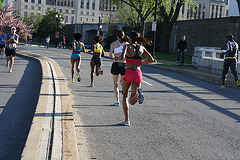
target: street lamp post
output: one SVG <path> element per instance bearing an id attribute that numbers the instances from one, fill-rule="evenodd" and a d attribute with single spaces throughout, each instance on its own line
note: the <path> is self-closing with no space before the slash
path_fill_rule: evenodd
<path id="1" fill-rule="evenodd" d="M 102 29 L 101 20 L 101 16 L 103 15 L 99 14 L 99 19 L 98 30 L 98 34 L 96 35 L 100 35 L 101 33 L 101 27 Z"/>
<path id="2" fill-rule="evenodd" d="M 58 44 L 59 34 L 59 23 L 61 22 L 62 16 L 57 14 L 56 15 L 57 29 L 55 34 L 56 42 L 56 48 Z"/>
<path id="3" fill-rule="evenodd" d="M 156 32 L 157 24 L 156 20 L 157 8 L 157 0 L 155 0 L 155 9 L 154 20 L 152 24 L 153 38 L 152 51 L 152 55 L 155 59 L 155 50 L 156 36 Z"/>

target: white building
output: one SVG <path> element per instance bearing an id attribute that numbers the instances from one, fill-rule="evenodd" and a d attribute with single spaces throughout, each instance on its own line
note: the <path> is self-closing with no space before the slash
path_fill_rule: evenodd
<path id="1" fill-rule="evenodd" d="M 17 10 L 22 18 L 28 15 L 36 13 L 37 14 L 45 15 L 45 14 L 48 9 L 53 10 L 55 10 L 65 15 L 65 18 L 63 23 L 67 24 L 86 23 L 99 23 L 100 17 L 106 16 L 115 15 L 116 11 L 116 8 L 111 5 L 111 0 L 4 0 L 4 6 L 8 3 L 12 3 L 17 5 Z"/>
<path id="2" fill-rule="evenodd" d="M 229 15 L 229 0 L 194 0 L 198 5 L 198 7 L 193 8 L 189 8 L 189 4 L 187 2 L 183 4 L 183 5 L 180 10 L 180 18 L 183 19 L 202 19 L 213 18 L 217 18 L 228 17 Z"/>

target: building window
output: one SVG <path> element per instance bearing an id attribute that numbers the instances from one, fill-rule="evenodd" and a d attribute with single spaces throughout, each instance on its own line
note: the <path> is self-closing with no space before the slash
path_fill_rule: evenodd
<path id="1" fill-rule="evenodd" d="M 31 0 L 31 3 L 35 3 L 35 0 Z"/>
<path id="2" fill-rule="evenodd" d="M 94 18 L 92 18 L 92 22 L 94 22 Z"/>
<path id="3" fill-rule="evenodd" d="M 198 19 L 201 19 L 201 4 L 199 4 Z"/>
<path id="4" fill-rule="evenodd" d="M 71 13 L 74 14 L 74 10 L 72 10 Z"/>
<path id="5" fill-rule="evenodd" d="M 73 7 L 73 2 L 71 2 L 71 7 Z"/>
<path id="6" fill-rule="evenodd" d="M 95 16 L 95 13 L 93 11 L 92 16 Z"/>
<path id="7" fill-rule="evenodd" d="M 83 15 L 83 11 L 82 12 L 81 10 L 80 15 Z"/>
<path id="8" fill-rule="evenodd" d="M 65 13 L 68 13 L 68 10 L 66 10 Z"/>
<path id="9" fill-rule="evenodd" d="M 65 0 L 64 5 L 65 6 L 67 6 L 67 2 Z"/>
<path id="10" fill-rule="evenodd" d="M 34 6 L 31 6 L 31 9 L 34 10 Z"/>
<path id="11" fill-rule="evenodd" d="M 68 7 L 70 7 L 70 0 L 68 3 Z"/>
<path id="12" fill-rule="evenodd" d="M 86 18 L 87 23 L 88 22 L 88 18 Z"/>
<path id="13" fill-rule="evenodd" d="M 215 18 L 218 18 L 218 6 L 216 6 Z"/>
<path id="14" fill-rule="evenodd" d="M 38 0 L 38 4 L 41 4 L 41 0 Z"/>
<path id="15" fill-rule="evenodd" d="M 47 10 L 50 10 L 50 8 L 47 8 Z"/>
<path id="16" fill-rule="evenodd" d="M 23 1 L 26 2 L 28 2 L 28 0 Z"/>
<path id="17" fill-rule="evenodd" d="M 223 17 L 222 16 L 222 8 L 224 7 L 220 6 L 220 11 L 219 18 Z"/>
<path id="18" fill-rule="evenodd" d="M 84 0 L 81 0 L 81 8 L 84 8 Z"/>
<path id="19" fill-rule="evenodd" d="M 74 17 L 72 15 L 71 20 L 71 24 L 74 24 Z"/>
<path id="20" fill-rule="evenodd" d="M 68 16 L 65 16 L 65 24 L 68 23 Z"/>
<path id="21" fill-rule="evenodd" d="M 38 10 L 41 10 L 41 7 L 38 7 Z"/>
<path id="22" fill-rule="evenodd" d="M 80 21 L 82 21 L 82 17 L 80 17 Z"/>
<path id="23" fill-rule="evenodd" d="M 86 7 L 86 9 L 89 9 L 89 0 L 87 0 Z"/>
<path id="24" fill-rule="evenodd" d="M 27 9 L 28 9 L 28 5 L 25 5 L 24 8 Z"/>
<path id="25" fill-rule="evenodd" d="M 95 10 L 95 0 L 92 0 L 92 10 Z"/>
<path id="26" fill-rule="evenodd" d="M 27 17 L 27 12 L 24 12 L 24 17 Z"/>
<path id="27" fill-rule="evenodd" d="M 59 12 L 62 13 L 62 9 L 59 9 Z"/>
<path id="28" fill-rule="evenodd" d="M 89 15 L 89 12 L 86 12 L 86 15 Z"/>

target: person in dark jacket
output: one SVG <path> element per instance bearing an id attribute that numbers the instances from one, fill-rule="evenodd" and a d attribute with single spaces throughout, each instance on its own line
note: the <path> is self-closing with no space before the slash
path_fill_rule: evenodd
<path id="1" fill-rule="evenodd" d="M 177 46 L 178 52 L 177 62 L 176 65 L 180 64 L 179 63 L 179 60 L 182 53 L 182 65 L 184 62 L 184 54 L 187 49 L 187 44 L 186 37 L 187 36 L 183 35 L 181 40 L 179 41 Z"/>
<path id="2" fill-rule="evenodd" d="M 234 36 L 231 34 L 227 36 L 226 37 L 228 42 L 227 43 L 227 49 L 225 53 L 223 54 L 225 55 L 223 67 L 222 78 L 222 84 L 220 88 L 224 88 L 226 87 L 226 83 L 227 75 L 229 67 L 230 67 L 232 73 L 235 79 L 238 89 L 240 86 L 240 80 L 239 82 L 237 71 L 236 72 L 237 66 L 237 60 L 238 48 L 238 44 L 233 40 Z"/>

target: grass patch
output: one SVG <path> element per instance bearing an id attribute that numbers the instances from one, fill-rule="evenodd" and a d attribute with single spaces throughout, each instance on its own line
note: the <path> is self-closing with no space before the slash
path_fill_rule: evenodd
<path id="1" fill-rule="evenodd" d="M 163 53 L 157 52 L 156 51 L 155 56 L 157 60 L 162 60 L 176 62 L 177 60 L 177 54 Z M 184 57 L 184 63 L 191 64 L 192 64 L 192 56 L 186 55 Z"/>
<path id="2" fill-rule="evenodd" d="M 179 66 L 181 65 L 176 66 L 175 64 L 169 64 L 158 62 L 153 62 L 149 64 L 156 65 L 163 66 L 175 68 L 188 69 L 192 69 L 197 70 L 197 67 L 190 65 L 183 65 Z"/>

